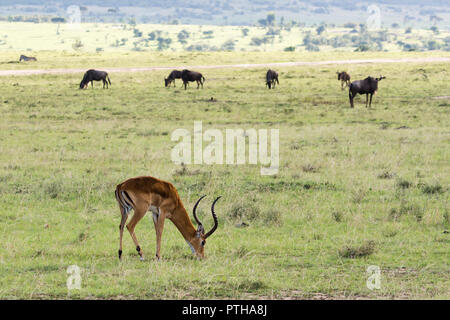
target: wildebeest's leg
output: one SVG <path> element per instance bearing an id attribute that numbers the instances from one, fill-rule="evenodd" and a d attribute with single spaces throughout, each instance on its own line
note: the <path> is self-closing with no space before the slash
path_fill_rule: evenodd
<path id="1" fill-rule="evenodd" d="M 91 79 L 91 86 L 93 89 L 93 81 Z"/>
<path id="2" fill-rule="evenodd" d="M 373 97 L 373 93 L 371 93 L 370 96 L 370 100 L 369 107 L 371 107 L 372 97 Z"/>
<path id="3" fill-rule="evenodd" d="M 197 89 L 199 89 L 200 84 L 199 80 L 196 80 L 197 84 Z"/>
<path id="4" fill-rule="evenodd" d="M 355 93 L 354 95 L 350 89 L 349 92 L 349 96 L 350 104 L 351 108 L 354 108 L 354 99 Z"/>
<path id="5" fill-rule="evenodd" d="M 183 83 L 186 91 L 187 86 L 187 82 L 183 80 Z"/>
<path id="6" fill-rule="evenodd" d="M 368 106 L 368 95 L 366 92 L 366 109 Z"/>

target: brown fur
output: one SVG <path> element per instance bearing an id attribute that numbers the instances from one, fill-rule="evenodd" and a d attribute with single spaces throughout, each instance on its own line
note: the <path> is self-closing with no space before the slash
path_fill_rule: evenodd
<path id="1" fill-rule="evenodd" d="M 124 226 L 128 216 L 125 211 L 123 203 L 128 203 L 134 209 L 134 213 L 127 227 L 142 259 L 143 258 L 134 230 L 137 224 L 145 215 L 152 205 L 159 209 L 159 215 L 156 221 L 154 220 L 157 244 L 156 251 L 156 257 L 160 259 L 160 254 L 161 238 L 163 230 L 165 217 L 172 221 L 183 236 L 185 240 L 191 244 L 198 258 L 203 258 L 205 241 L 208 235 L 205 235 L 202 225 L 196 230 L 192 223 L 175 187 L 171 183 L 149 176 L 142 176 L 129 179 L 117 185 L 116 192 L 116 197 L 121 210 L 122 218 L 120 226 L 120 240 L 119 259 L 122 251 L 122 235 Z M 125 192 L 125 197 L 129 197 L 132 203 L 123 197 L 122 192 Z"/>
<path id="2" fill-rule="evenodd" d="M 350 75 L 344 71 L 342 72 L 337 72 L 338 76 L 338 80 L 342 81 L 341 82 L 341 90 L 344 90 L 345 87 L 349 87 L 350 83 L 350 79 L 351 79 Z"/>

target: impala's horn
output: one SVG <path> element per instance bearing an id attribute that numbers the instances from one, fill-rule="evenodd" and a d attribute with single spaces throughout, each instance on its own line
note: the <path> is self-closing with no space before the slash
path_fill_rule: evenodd
<path id="1" fill-rule="evenodd" d="M 219 197 L 215 199 L 212 205 L 211 210 L 212 215 L 214 220 L 214 225 L 210 231 L 206 234 L 205 235 L 205 239 L 207 238 L 215 232 L 218 226 L 218 220 L 216 215 L 214 211 L 214 207 L 216 203 L 221 197 L 220 195 Z"/>
<path id="2" fill-rule="evenodd" d="M 193 211 L 193 215 L 195 220 L 198 225 L 198 230 L 203 229 L 203 225 L 202 224 L 198 218 L 196 214 L 196 210 L 199 203 L 205 196 L 206 198 L 206 195 L 203 195 L 203 196 L 199 198 L 194 206 Z"/>

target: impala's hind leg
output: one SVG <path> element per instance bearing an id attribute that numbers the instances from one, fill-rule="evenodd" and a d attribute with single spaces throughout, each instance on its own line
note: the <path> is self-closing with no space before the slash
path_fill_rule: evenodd
<path id="1" fill-rule="evenodd" d="M 120 259 L 121 261 L 122 251 L 123 233 L 126 221 L 127 221 L 128 215 L 122 207 L 120 208 L 122 217 L 121 220 L 121 222 L 119 226 L 120 232 L 120 244 L 118 253 L 119 257 L 119 261 Z"/>
<path id="2" fill-rule="evenodd" d="M 137 251 L 140 256 L 140 260 L 143 261 L 144 259 L 140 246 L 134 231 L 137 224 L 144 216 L 146 214 L 147 208 L 143 208 L 142 205 L 134 210 L 135 211 L 133 216 L 130 221 L 127 225 L 127 228 L 136 246 Z"/>

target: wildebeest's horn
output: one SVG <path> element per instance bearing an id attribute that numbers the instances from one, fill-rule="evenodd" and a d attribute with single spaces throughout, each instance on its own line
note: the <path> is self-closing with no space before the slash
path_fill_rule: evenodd
<path id="1" fill-rule="evenodd" d="M 196 214 L 196 209 L 200 201 L 205 197 L 207 196 L 205 195 L 203 195 L 203 196 L 199 198 L 194 206 L 193 211 L 193 215 L 195 220 L 199 226 L 203 224 L 199 221 L 199 220 Z"/>
<path id="2" fill-rule="evenodd" d="M 214 220 L 214 225 L 210 231 L 206 234 L 205 235 L 205 239 L 207 238 L 215 232 L 218 226 L 218 220 L 216 215 L 214 211 L 214 207 L 216 202 L 222 197 L 220 196 L 217 198 L 216 198 L 212 205 L 211 210 L 212 215 Z"/>

